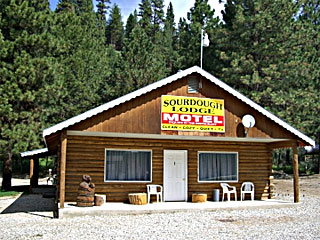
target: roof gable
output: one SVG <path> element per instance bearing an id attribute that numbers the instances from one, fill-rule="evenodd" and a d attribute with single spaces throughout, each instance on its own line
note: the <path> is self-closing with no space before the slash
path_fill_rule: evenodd
<path id="1" fill-rule="evenodd" d="M 204 77 L 224 90 L 259 112 L 288 131 L 311 145 L 315 146 L 315 142 L 310 138 L 294 128 L 277 117 L 262 107 L 240 93 L 223 82 L 207 72 L 197 66 L 195 66 L 190 68 L 173 75 L 142 88 L 121 97 L 104 104 L 60 123 L 48 128 L 43 131 L 43 137 L 46 137 L 50 135 L 66 128 L 110 109 L 121 104 L 129 101 L 144 94 L 148 93 L 154 90 L 192 74 L 197 73 Z"/>

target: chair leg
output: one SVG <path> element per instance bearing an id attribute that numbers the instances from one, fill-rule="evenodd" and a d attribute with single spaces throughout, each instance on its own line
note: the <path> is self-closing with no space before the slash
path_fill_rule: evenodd
<path id="1" fill-rule="evenodd" d="M 238 194 L 234 193 L 235 197 L 235 201 L 237 201 L 237 195 Z"/>
<path id="2" fill-rule="evenodd" d="M 224 197 L 225 193 L 223 193 L 222 196 L 222 203 L 224 201 Z"/>
<path id="3" fill-rule="evenodd" d="M 230 200 L 230 193 L 227 193 L 227 198 L 229 202 Z"/>
<path id="4" fill-rule="evenodd" d="M 147 198 L 148 196 L 148 203 L 150 203 L 150 194 L 148 194 Z"/>

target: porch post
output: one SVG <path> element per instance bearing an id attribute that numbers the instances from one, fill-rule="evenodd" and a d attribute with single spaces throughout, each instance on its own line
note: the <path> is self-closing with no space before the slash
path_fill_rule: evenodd
<path id="1" fill-rule="evenodd" d="M 29 173 L 30 183 L 29 192 L 32 193 L 33 181 L 34 164 L 34 160 L 32 157 L 30 160 L 30 168 Z"/>
<path id="2" fill-rule="evenodd" d="M 293 147 L 293 176 L 294 198 L 294 202 L 297 203 L 299 202 L 299 169 L 298 156 L 298 152 L 297 143 L 295 143 Z"/>
<path id="3" fill-rule="evenodd" d="M 60 188 L 60 208 L 64 208 L 65 196 L 65 180 L 66 162 L 66 157 L 67 139 L 66 133 L 64 130 L 61 135 L 61 145 L 60 164 L 60 184 L 59 182 Z"/>
<path id="4" fill-rule="evenodd" d="M 318 133 L 318 172 L 320 175 L 320 130 Z"/>
<path id="5" fill-rule="evenodd" d="M 39 170 L 39 158 L 37 157 L 32 157 L 34 158 L 30 159 L 30 186 L 29 190 L 31 194 L 33 188 L 38 186 Z"/>

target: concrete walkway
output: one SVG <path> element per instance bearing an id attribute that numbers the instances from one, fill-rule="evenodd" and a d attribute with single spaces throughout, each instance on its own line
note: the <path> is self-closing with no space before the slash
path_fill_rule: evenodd
<path id="1" fill-rule="evenodd" d="M 85 207 L 77 207 L 75 203 L 65 203 L 65 207 L 63 209 L 59 209 L 59 218 L 66 218 L 82 216 L 116 215 L 119 214 L 139 214 L 162 213 L 170 212 L 189 211 L 200 211 L 198 210 L 207 211 L 229 210 L 240 209 L 250 209 L 257 208 L 255 209 L 277 208 L 290 207 L 297 206 L 297 203 L 283 201 L 271 199 L 272 200 L 254 201 L 241 201 L 219 202 L 214 202 L 208 201 L 204 203 L 178 202 L 173 202 L 155 203 L 144 205 L 136 205 L 124 203 L 106 203 L 101 206 Z"/>

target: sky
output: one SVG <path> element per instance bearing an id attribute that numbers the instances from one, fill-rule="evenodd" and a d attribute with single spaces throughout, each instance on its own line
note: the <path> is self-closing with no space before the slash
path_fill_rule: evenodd
<path id="1" fill-rule="evenodd" d="M 128 17 L 134 10 L 139 8 L 139 3 L 141 3 L 141 0 L 111 0 L 111 6 L 113 6 L 113 4 L 117 4 L 121 10 L 122 20 L 125 24 Z M 179 17 L 183 17 L 187 18 L 187 13 L 193 6 L 195 1 L 193 0 L 171 0 L 172 3 L 175 16 L 175 19 L 176 25 L 179 21 Z M 224 4 L 219 4 L 219 0 L 210 0 L 208 1 L 212 9 L 214 8 L 215 10 L 215 15 L 220 17 L 221 19 L 221 11 L 224 7 Z M 58 0 L 50 0 L 50 5 L 51 9 L 54 9 L 57 4 Z M 170 0 L 164 0 L 165 8 L 165 12 L 169 4 Z M 94 0 L 94 6 L 96 5 L 96 1 Z"/>

